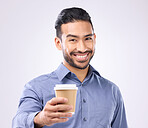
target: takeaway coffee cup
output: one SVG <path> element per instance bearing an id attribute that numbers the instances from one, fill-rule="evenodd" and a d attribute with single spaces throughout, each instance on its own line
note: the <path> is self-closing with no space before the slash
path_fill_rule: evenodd
<path id="1" fill-rule="evenodd" d="M 65 111 L 68 112 L 69 112 L 73 114 L 75 113 L 75 110 L 76 98 L 78 87 L 77 89 L 76 84 L 56 84 L 54 88 L 56 96 L 57 97 L 63 97 L 68 99 L 68 103 L 65 104 L 72 105 L 73 107 L 73 109 L 69 111 Z"/>

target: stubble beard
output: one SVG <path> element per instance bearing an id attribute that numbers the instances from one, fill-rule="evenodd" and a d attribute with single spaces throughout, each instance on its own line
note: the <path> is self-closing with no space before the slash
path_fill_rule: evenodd
<path id="1" fill-rule="evenodd" d="M 76 64 L 72 58 L 67 54 L 63 51 L 63 56 L 66 62 L 71 66 L 75 68 L 81 69 L 82 70 L 88 67 L 89 64 L 94 55 L 94 52 L 92 55 L 89 60 L 90 61 L 86 60 L 86 61 L 79 61 L 79 63 L 86 63 L 84 62 L 88 61 L 88 63 L 84 66 L 82 67 Z M 89 54 L 93 52 L 91 50 Z M 69 54 L 72 55 L 72 53 Z"/>

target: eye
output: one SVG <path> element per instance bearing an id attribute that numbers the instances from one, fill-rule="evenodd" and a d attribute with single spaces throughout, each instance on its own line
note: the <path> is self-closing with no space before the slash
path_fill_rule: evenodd
<path id="1" fill-rule="evenodd" d="M 70 42 L 76 42 L 78 40 L 74 39 L 69 39 Z"/>
<path id="2" fill-rule="evenodd" d="M 84 39 L 87 40 L 88 40 L 88 41 L 93 39 L 91 38 L 93 37 L 88 37 Z"/>

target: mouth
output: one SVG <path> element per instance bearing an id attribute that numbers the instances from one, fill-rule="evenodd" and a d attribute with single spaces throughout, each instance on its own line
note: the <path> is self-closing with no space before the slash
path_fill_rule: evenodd
<path id="1" fill-rule="evenodd" d="M 83 63 L 81 62 L 86 62 L 88 59 L 88 55 L 89 57 L 90 52 L 85 52 L 87 53 L 74 53 L 73 55 L 77 61 Z"/>

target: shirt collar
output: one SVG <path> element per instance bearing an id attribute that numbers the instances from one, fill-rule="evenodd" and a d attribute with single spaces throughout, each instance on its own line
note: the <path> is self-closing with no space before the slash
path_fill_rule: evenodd
<path id="1" fill-rule="evenodd" d="M 94 69 L 90 64 L 89 71 L 88 75 L 94 73 L 99 76 L 101 76 L 99 72 L 96 70 L 95 71 L 95 67 Z"/>
<path id="2" fill-rule="evenodd" d="M 69 70 L 61 63 L 55 72 L 56 72 L 57 75 L 60 81 L 68 74 L 70 73 L 70 70 Z"/>
<path id="3" fill-rule="evenodd" d="M 65 77 L 70 73 L 72 72 L 68 69 L 61 63 L 55 72 L 56 72 L 57 75 L 60 81 L 64 79 L 64 77 Z M 99 72 L 96 70 L 90 65 L 88 75 L 86 76 L 92 75 L 90 74 L 94 73 L 99 76 L 100 76 Z"/>

